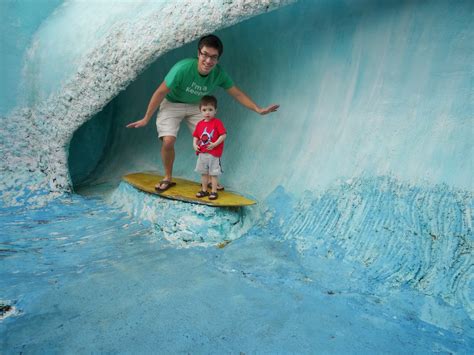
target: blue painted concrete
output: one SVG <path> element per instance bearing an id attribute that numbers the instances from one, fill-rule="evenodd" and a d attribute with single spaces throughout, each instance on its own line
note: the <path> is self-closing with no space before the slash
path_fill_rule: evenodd
<path id="1" fill-rule="evenodd" d="M 224 159 L 224 184 L 258 198 L 259 205 L 239 210 L 217 209 L 158 199 L 118 182 L 125 172 L 159 168 L 159 145 L 153 123 L 143 130 L 126 130 L 123 125 L 142 116 L 151 94 L 176 59 L 195 54 L 195 41 L 159 58 L 73 135 L 68 150 L 69 173 L 76 190 L 84 195 L 63 195 L 51 201 L 51 193 L 40 184 L 3 188 L 0 209 L 0 302 L 14 306 L 13 314 L 0 321 L 1 353 L 35 352 L 346 353 L 472 353 L 474 346 L 474 280 L 472 99 L 473 59 L 472 3 L 468 1 L 337 1 L 303 1 L 219 31 L 226 47 L 222 62 L 240 86 L 261 104 L 281 103 L 280 112 L 264 118 L 245 110 L 218 91 L 220 114 L 230 132 Z M 87 60 L 69 45 L 61 58 L 61 45 L 44 44 L 76 14 L 80 23 L 91 12 L 74 1 L 46 20 L 35 34 L 40 44 L 33 54 L 50 53 L 59 65 L 44 65 L 45 75 L 38 78 L 34 102 L 58 89 L 74 72 L 74 61 Z M 1 145 L 7 156 L 4 164 L 15 181 L 21 182 L 31 174 L 54 171 L 62 162 L 48 159 L 38 152 L 39 164 L 32 157 L 26 144 Z M 176 175 L 196 179 L 189 133 L 183 127 L 177 146 Z M 109 17 L 91 22 L 103 31 L 86 35 L 92 46 L 128 15 L 117 8 Z M 36 126 L 44 136 L 61 138 L 63 128 L 48 127 L 47 117 Z M 21 128 L 1 135 L 13 141 L 24 137 Z M 144 3 L 138 3 L 137 21 L 146 13 Z M 15 170 L 16 165 L 28 160 L 30 168 Z M 32 55 L 26 69 L 43 57 Z M 76 114 L 66 105 L 64 119 Z M 77 48 L 88 48 L 84 37 Z M 2 177 L 1 187 L 13 185 Z"/>
<path id="2" fill-rule="evenodd" d="M 19 98 L 27 87 L 26 85 L 20 85 L 22 81 L 22 70 L 27 50 L 31 45 L 33 41 L 33 35 L 37 31 L 41 24 L 62 2 L 62 0 L 42 0 L 36 1 L 32 0 L 26 1 L 4 0 L 0 2 L 0 46 L 2 53 L 0 56 L 0 75 L 1 79 L 0 88 L 0 116 L 4 116 L 13 108 L 20 103 Z"/>
<path id="3" fill-rule="evenodd" d="M 222 101 L 219 115 L 231 132 L 223 162 L 227 167 L 223 180 L 232 187 L 249 186 L 252 194 L 264 198 L 279 184 L 299 194 L 306 189 L 325 191 L 335 180 L 363 176 L 390 175 L 402 180 L 418 184 L 446 183 L 451 186 L 472 191 L 474 187 L 472 178 L 474 149 L 472 143 L 472 78 L 473 36 L 471 26 L 472 3 L 465 1 L 449 4 L 443 1 L 405 1 L 401 2 L 351 1 L 321 2 L 306 1 L 257 17 L 219 32 L 226 45 L 222 64 L 235 79 L 236 83 L 262 105 L 277 102 L 283 106 L 277 114 L 263 118 L 242 108 L 220 91 L 216 92 Z M 155 127 L 151 123 L 141 131 L 124 129 L 125 124 L 143 115 L 150 97 L 166 73 L 178 58 L 195 55 L 196 43 L 191 43 L 160 58 L 110 104 L 114 109 L 115 143 L 105 153 L 103 171 L 107 180 L 122 174 L 126 168 L 156 168 L 159 161 Z M 192 170 L 194 158 L 187 129 L 183 127 L 175 167 L 176 174 L 190 178 L 196 177 Z M 118 155 L 130 162 L 126 167 L 115 159 Z M 106 121 L 101 112 L 96 119 Z M 71 149 L 79 149 L 76 143 Z"/>
<path id="4" fill-rule="evenodd" d="M 428 297 L 406 285 L 402 287 L 384 286 L 382 281 L 377 279 L 377 270 L 367 273 L 364 264 L 334 256 L 312 249 L 302 252 L 292 238 L 284 239 L 279 220 L 286 211 L 267 211 L 273 215 L 222 249 L 213 247 L 179 248 L 164 239 L 147 224 L 142 224 L 102 202 L 73 196 L 59 200 L 40 210 L 21 208 L 2 208 L 0 218 L 2 224 L 1 279 L 2 299 L 10 300 L 18 312 L 0 322 L 2 352 L 163 352 L 220 353 L 224 352 L 343 353 L 418 353 L 437 352 L 468 353 L 474 345 L 472 324 L 460 307 L 450 307 L 437 296 Z M 445 324 L 433 325 L 429 317 L 448 316 Z M 279 189 L 271 199 L 287 196 Z M 309 238 L 307 242 L 319 242 Z"/>

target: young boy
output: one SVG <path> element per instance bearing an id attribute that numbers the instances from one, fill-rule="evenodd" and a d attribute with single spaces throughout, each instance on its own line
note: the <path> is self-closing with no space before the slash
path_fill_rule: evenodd
<path id="1" fill-rule="evenodd" d="M 199 199 L 208 195 L 210 200 L 216 200 L 218 197 L 217 189 L 218 181 L 218 176 L 222 174 L 221 162 L 221 158 L 227 133 L 223 124 L 219 119 L 214 117 L 217 111 L 217 99 L 213 96 L 202 96 L 199 106 L 203 119 L 197 123 L 196 127 L 193 134 L 193 146 L 198 156 L 195 172 L 201 173 L 201 190 L 196 195 Z M 210 195 L 207 190 L 210 181 L 212 188 Z"/>

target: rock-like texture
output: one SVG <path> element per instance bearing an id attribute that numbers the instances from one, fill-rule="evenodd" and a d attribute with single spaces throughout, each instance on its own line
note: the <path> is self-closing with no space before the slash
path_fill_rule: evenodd
<path id="1" fill-rule="evenodd" d="M 132 218 L 152 224 L 157 235 L 167 240 L 177 247 L 214 246 L 224 245 L 240 237 L 245 233 L 252 217 L 247 218 L 244 224 L 244 211 L 238 208 L 219 208 L 160 198 L 150 194 L 139 191 L 123 181 L 110 197 L 109 201 L 114 205 L 129 213 Z"/>

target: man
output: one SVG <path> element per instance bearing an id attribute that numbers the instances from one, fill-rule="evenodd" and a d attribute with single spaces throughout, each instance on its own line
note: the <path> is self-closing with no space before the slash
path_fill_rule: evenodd
<path id="1" fill-rule="evenodd" d="M 243 92 L 235 86 L 232 80 L 224 70 L 217 64 L 223 52 L 223 44 L 216 35 L 208 35 L 201 38 L 198 44 L 198 59 L 192 58 L 182 60 L 175 64 L 152 96 L 145 115 L 141 120 L 128 124 L 126 128 L 139 128 L 147 125 L 155 111 L 160 106 L 157 118 L 157 130 L 162 143 L 161 153 L 164 169 L 164 179 L 154 188 L 161 192 L 174 185 L 172 181 L 172 172 L 175 155 L 174 147 L 180 124 L 183 119 L 187 122 L 189 129 L 193 132 L 196 125 L 202 118 L 199 108 L 199 102 L 202 97 L 209 94 L 218 86 L 224 89 L 241 104 L 251 110 L 263 115 L 276 111 L 280 106 L 274 104 L 264 108 L 259 107 Z M 220 185 L 219 190 L 224 189 Z"/>

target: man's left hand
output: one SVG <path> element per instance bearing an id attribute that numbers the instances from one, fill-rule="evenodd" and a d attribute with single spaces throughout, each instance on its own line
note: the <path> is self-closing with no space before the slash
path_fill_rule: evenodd
<path id="1" fill-rule="evenodd" d="M 260 115 L 265 115 L 269 113 L 277 111 L 280 106 L 281 105 L 275 104 L 274 104 L 264 108 L 258 108 L 257 111 Z"/>

